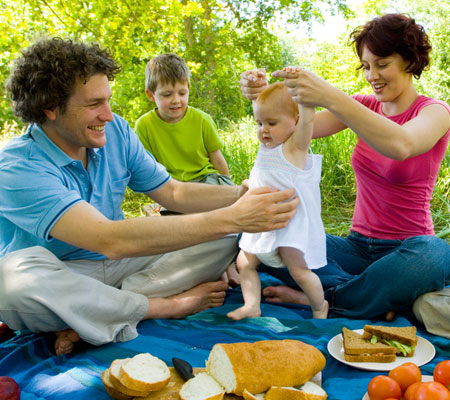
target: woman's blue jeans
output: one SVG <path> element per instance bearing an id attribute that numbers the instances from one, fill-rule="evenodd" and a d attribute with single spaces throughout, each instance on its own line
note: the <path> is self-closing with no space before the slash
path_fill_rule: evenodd
<path id="1" fill-rule="evenodd" d="M 353 231 L 345 238 L 327 235 L 327 265 L 314 271 L 320 278 L 333 315 L 356 318 L 373 318 L 391 311 L 402 313 L 409 312 L 415 299 L 423 293 L 438 290 L 450 284 L 450 245 L 445 241 L 432 235 L 411 237 L 404 240 L 385 240 L 369 238 Z M 286 269 L 277 269 L 264 266 L 259 269 L 277 277 L 291 287 L 299 288 Z"/>

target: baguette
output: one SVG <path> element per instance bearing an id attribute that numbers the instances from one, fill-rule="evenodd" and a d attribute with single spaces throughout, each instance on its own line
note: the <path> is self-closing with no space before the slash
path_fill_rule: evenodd
<path id="1" fill-rule="evenodd" d="M 225 392 L 224 388 L 212 377 L 208 374 L 203 372 L 198 374 L 193 378 L 184 383 L 179 393 L 181 400 L 222 400 L 224 396 Z"/>
<path id="2" fill-rule="evenodd" d="M 283 386 L 290 387 L 304 384 L 325 367 L 325 358 L 319 350 L 312 346 L 297 340 L 267 340 L 253 343 L 216 344 L 212 349 L 206 364 L 206 371 L 212 376 L 224 387 L 226 392 L 242 396 L 245 389 L 251 393 L 264 393 L 272 386 Z"/>
<path id="3" fill-rule="evenodd" d="M 170 379 L 170 371 L 166 364 L 162 360 L 147 353 L 141 353 L 121 364 L 119 374 L 120 383 L 130 389 L 143 392 L 148 391 L 155 391 L 164 388 L 168 383 Z"/>

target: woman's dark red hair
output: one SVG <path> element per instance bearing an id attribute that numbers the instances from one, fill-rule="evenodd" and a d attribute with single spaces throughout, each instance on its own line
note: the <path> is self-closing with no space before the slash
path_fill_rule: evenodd
<path id="1" fill-rule="evenodd" d="M 406 71 L 418 79 L 425 68 L 429 65 L 430 61 L 429 54 L 431 50 L 431 45 L 423 27 L 416 23 L 414 19 L 404 14 L 398 14 L 390 13 L 373 19 L 364 25 L 355 29 L 350 35 L 350 44 L 355 44 L 355 49 L 360 59 L 362 58 L 362 53 L 365 46 L 372 53 L 380 57 L 387 57 L 395 53 L 399 54 L 408 63 Z"/>

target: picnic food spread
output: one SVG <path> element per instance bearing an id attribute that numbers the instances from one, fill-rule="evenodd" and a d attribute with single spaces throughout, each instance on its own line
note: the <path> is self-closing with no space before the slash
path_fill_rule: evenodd
<path id="1" fill-rule="evenodd" d="M 211 351 L 206 362 L 206 371 L 197 373 L 193 378 L 184 383 L 179 391 L 179 398 L 186 400 L 221 400 L 229 395 L 243 396 L 248 399 L 257 399 L 276 400 L 286 398 L 289 392 L 289 398 L 309 400 L 326 400 L 327 394 L 320 386 L 308 381 L 325 367 L 325 358 L 319 350 L 312 346 L 297 340 L 267 340 L 253 343 L 216 344 Z M 158 394 L 157 390 L 163 389 L 170 381 L 170 370 L 163 361 L 145 352 L 130 359 L 114 360 L 108 369 L 103 372 L 102 380 L 109 395 L 118 400 L 130 400 L 134 397 L 145 397 L 152 398 L 152 393 Z"/>

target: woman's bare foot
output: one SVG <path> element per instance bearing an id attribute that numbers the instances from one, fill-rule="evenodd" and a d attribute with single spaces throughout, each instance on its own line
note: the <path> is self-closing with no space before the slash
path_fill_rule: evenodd
<path id="1" fill-rule="evenodd" d="M 226 273 L 229 285 L 233 288 L 237 287 L 240 283 L 240 275 L 237 269 L 237 265 L 234 261 L 227 269 Z"/>
<path id="2" fill-rule="evenodd" d="M 313 318 L 320 319 L 326 319 L 328 314 L 329 309 L 329 305 L 327 301 L 325 300 L 320 310 L 312 310 L 313 316 Z"/>
<path id="3" fill-rule="evenodd" d="M 208 309 L 221 306 L 223 305 L 228 287 L 228 283 L 221 281 L 203 283 L 182 293 L 165 298 L 149 298 L 149 306 L 148 311 L 144 319 L 171 318 L 183 318 L 189 315 Z"/>
<path id="4" fill-rule="evenodd" d="M 396 315 L 395 311 L 390 311 L 386 313 L 385 317 L 386 321 L 390 322 L 394 320 Z"/>
<path id="5" fill-rule="evenodd" d="M 287 286 L 271 286 L 263 289 L 263 295 L 266 301 L 270 302 L 279 303 L 289 303 L 306 305 L 310 305 L 310 302 L 306 294 L 300 291 L 294 289 Z"/>
<path id="6" fill-rule="evenodd" d="M 261 311 L 259 307 L 255 308 L 247 306 L 243 306 L 231 312 L 227 313 L 227 317 L 228 317 L 234 320 L 239 320 L 250 317 L 257 317 L 261 316 Z"/>
<path id="7" fill-rule="evenodd" d="M 71 353 L 73 349 L 76 342 L 80 341 L 80 337 L 75 331 L 71 329 L 55 332 L 56 336 L 55 347 L 55 351 L 56 355 L 62 355 Z"/>

